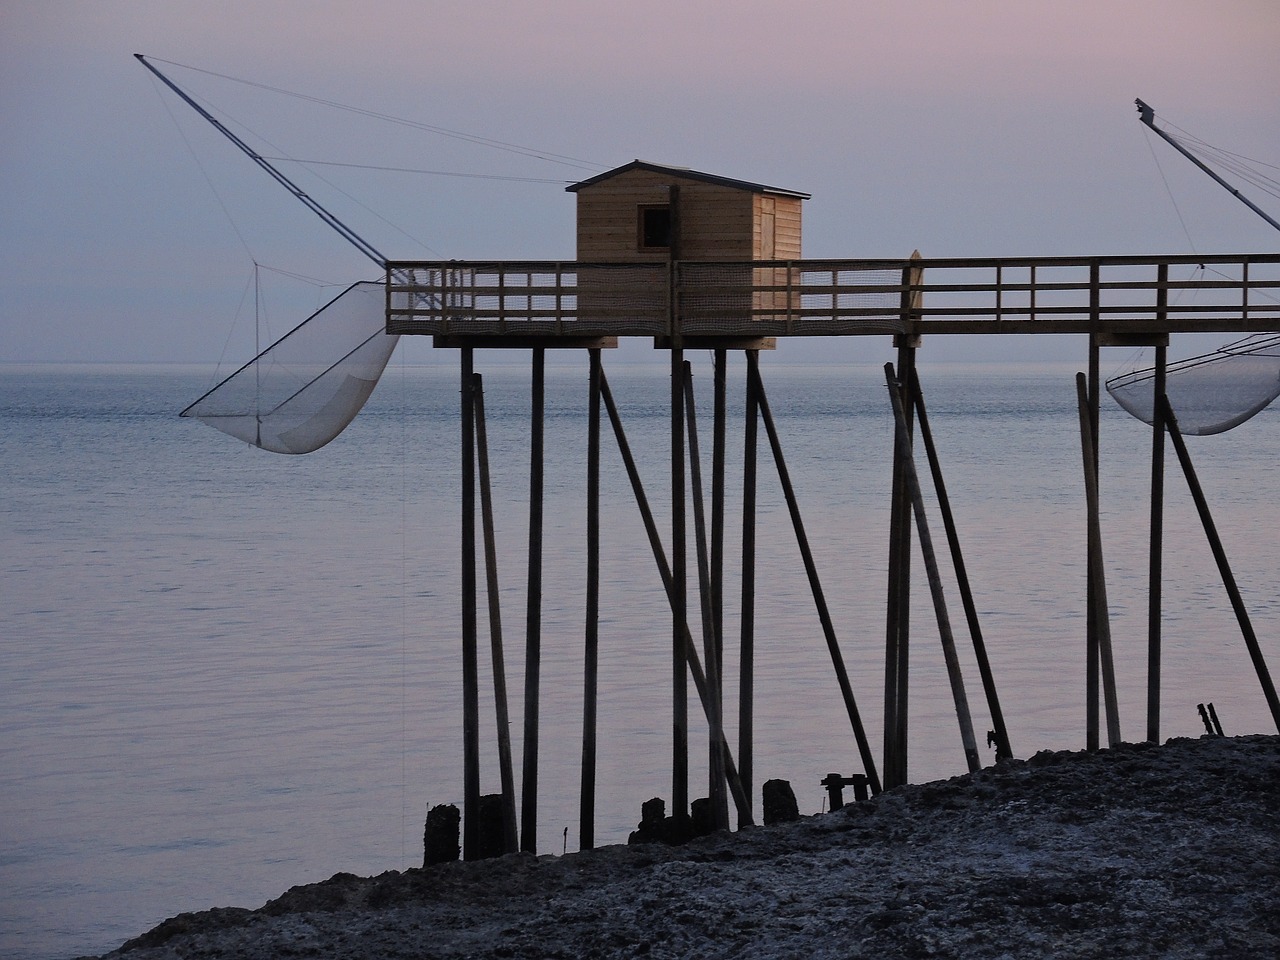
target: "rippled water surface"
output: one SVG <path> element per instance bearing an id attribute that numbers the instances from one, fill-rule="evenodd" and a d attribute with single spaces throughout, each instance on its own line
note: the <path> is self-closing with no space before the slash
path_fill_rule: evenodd
<path id="1" fill-rule="evenodd" d="M 429 805 L 462 801 L 456 354 L 443 351 L 435 365 L 390 368 L 366 412 L 332 445 L 304 458 L 268 455 L 173 414 L 210 385 L 208 371 L 176 368 L 0 367 L 0 955 L 24 958 L 103 952 L 176 913 L 219 905 L 257 906 L 287 888 L 345 871 L 368 874 L 420 864 L 422 822 Z M 922 377 L 1015 753 L 1084 746 L 1084 498 L 1072 367 L 926 365 Z M 888 470 L 892 423 L 880 368 L 795 367 L 765 356 L 762 369 L 844 656 L 875 753 L 880 756 Z M 670 615 L 612 436 L 605 432 L 597 843 L 624 842 L 648 796 L 670 796 Z M 805 813 L 822 809 L 824 774 L 861 769 L 772 462 L 761 452 L 754 779 L 790 779 Z M 549 369 L 538 848 L 549 854 L 577 848 L 584 599 L 585 360 L 555 357 Z M 1169 454 L 1162 737 L 1200 735 L 1196 703 L 1212 700 L 1229 734 L 1274 728 L 1175 460 Z M 1106 556 L 1124 738 L 1145 737 L 1149 432 L 1108 402 L 1103 409 L 1102 470 Z M 1230 434 L 1190 443 L 1265 652 L 1280 659 L 1275 575 L 1280 563 L 1270 482 L 1280 445 L 1280 417 L 1269 411 Z M 476 366 L 485 373 L 513 745 L 519 778 L 526 613 L 528 372 L 481 353 Z M 914 591 L 910 778 L 925 781 L 965 770 L 929 593 L 919 577 Z M 619 364 L 609 374 L 664 534 L 669 537 L 667 369 Z M 726 608 L 728 734 L 736 744 L 742 360 L 731 363 Z M 482 593 L 482 791 L 499 790 L 485 598 Z M 710 452 L 709 358 L 695 355 L 704 457 Z M 971 651 L 961 656 L 980 739 L 990 725 Z M 705 725 L 693 724 L 691 793 L 705 793 Z M 950 618 L 964 644 L 963 614 L 949 578 Z"/>

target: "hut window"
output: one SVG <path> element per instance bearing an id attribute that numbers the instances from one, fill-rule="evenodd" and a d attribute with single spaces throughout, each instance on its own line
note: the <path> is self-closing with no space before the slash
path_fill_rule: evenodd
<path id="1" fill-rule="evenodd" d="M 669 248 L 671 221 L 669 205 L 641 205 L 639 209 L 639 247 L 641 249 Z"/>

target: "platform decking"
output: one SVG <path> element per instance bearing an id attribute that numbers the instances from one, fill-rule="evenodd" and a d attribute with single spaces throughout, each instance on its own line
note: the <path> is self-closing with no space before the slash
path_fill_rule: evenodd
<path id="1" fill-rule="evenodd" d="M 963 334 L 1090 333 L 1113 337 L 1148 337 L 1180 332 L 1258 332 L 1280 330 L 1280 254 L 1014 258 L 921 258 L 890 260 L 795 260 L 718 262 L 394 261 L 387 264 L 387 332 L 455 338 L 514 338 L 556 341 L 584 338 L 646 336 L 678 342 L 684 338 Z"/>

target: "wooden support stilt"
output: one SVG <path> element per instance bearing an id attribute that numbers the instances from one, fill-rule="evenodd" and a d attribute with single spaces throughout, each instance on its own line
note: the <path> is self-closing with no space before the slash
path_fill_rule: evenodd
<path id="1" fill-rule="evenodd" d="M 1108 745 L 1115 746 L 1121 742 L 1116 685 L 1109 622 L 1109 613 L 1102 550 L 1097 466 L 1095 458 L 1096 440 L 1091 424 L 1089 395 L 1085 375 L 1077 374 L 1077 386 L 1086 490 L 1088 521 L 1088 533 L 1089 579 L 1093 582 L 1092 607 L 1089 614 L 1097 639 L 1098 660 L 1101 668 L 1103 695 L 1105 702 Z"/>
<path id="2" fill-rule="evenodd" d="M 671 567 L 668 562 L 655 519 L 645 494 L 642 481 L 606 377 L 602 370 L 601 375 L 601 396 L 611 423 L 645 529 L 670 605 L 675 608 L 675 587 Z M 710 694 L 706 678 L 691 634 L 685 622 L 682 631 L 686 661 L 705 714 L 710 722 Z M 725 742 L 722 747 L 725 760 L 725 773 L 738 814 L 740 826 L 753 824 L 749 801 L 744 791 L 729 745 Z"/>
<path id="3" fill-rule="evenodd" d="M 904 476 L 916 521 L 916 527 L 938 624 L 941 643 L 961 735 L 962 745 L 969 772 L 974 772 L 981 768 L 971 717 L 950 621 L 942 590 L 942 582 L 925 509 L 923 497 L 909 439 L 901 386 L 896 382 L 893 364 L 886 364 L 885 375 L 895 418 L 896 448 L 902 459 Z"/>
<path id="4" fill-rule="evenodd" d="M 1159 744 L 1162 630 L 1162 578 L 1165 427 L 1162 405 L 1157 401 L 1165 395 L 1167 364 L 1167 348 L 1159 345 L 1156 349 L 1153 403 L 1150 526 L 1148 634 L 1147 719 L 1147 741 Z M 1162 299 L 1168 294 L 1162 283 L 1158 294 Z"/>
<path id="5" fill-rule="evenodd" d="M 529 513 L 529 541 L 524 723 L 523 763 L 522 768 L 521 851 L 537 854 L 537 811 L 540 679 L 544 454 L 545 348 L 539 347 L 532 351 L 530 444 L 531 450 Z"/>
<path id="6" fill-rule="evenodd" d="M 758 434 L 758 402 L 754 386 L 760 353 L 754 349 L 745 352 L 748 371 L 745 394 L 742 548 L 739 689 L 739 754 L 743 786 L 749 801 L 753 788 L 754 669 L 755 571 L 756 511 Z"/>
<path id="7" fill-rule="evenodd" d="M 1238 621 L 1240 628 L 1274 722 L 1280 733 L 1280 701 L 1247 610 L 1232 571 L 1202 488 L 1186 447 L 1174 413 L 1166 396 L 1162 394 L 1159 399 L 1167 428 L 1182 468 L 1225 587 Z"/>
<path id="8" fill-rule="evenodd" d="M 727 349 L 715 349 L 713 356 L 713 419 L 710 553 L 710 586 L 712 613 L 712 630 L 716 659 L 715 701 L 723 738 L 724 706 L 724 639 L 723 624 L 724 602 L 723 592 L 724 572 L 725 490 L 727 423 Z M 723 829 L 729 829 L 728 793 L 725 789 L 722 754 L 718 743 L 710 746 L 709 765 L 718 764 L 720 789 L 711 793 L 718 825 Z"/>
<path id="9" fill-rule="evenodd" d="M 473 374 L 473 402 L 475 418 L 475 436 L 478 464 L 489 620 L 502 805 L 503 851 L 511 854 L 518 849 L 517 821 L 508 706 L 495 533 L 484 404 L 483 380 L 480 374 Z"/>
<path id="10" fill-rule="evenodd" d="M 884 742 L 885 788 L 906 784 L 908 774 L 909 636 L 911 545 L 911 508 L 906 487 L 903 458 L 895 442 L 892 476 L 886 624 Z M 914 376 L 915 351 L 907 337 L 899 338 L 898 372 L 901 378 Z M 910 438 L 913 419 L 913 406 L 907 398 L 904 402 Z"/>
<path id="11" fill-rule="evenodd" d="M 475 542 L 475 460 L 473 350 L 465 347 L 461 352 L 461 536 L 460 574 L 461 578 L 462 634 L 464 794 L 463 859 L 477 859 L 480 849 L 479 812 L 480 807 L 478 662 L 477 649 L 477 596 Z"/>
<path id="12" fill-rule="evenodd" d="M 1108 624 L 1105 618 L 1101 626 L 1096 614 L 1099 608 L 1097 591 L 1106 587 L 1095 579 L 1095 569 L 1101 565 L 1095 562 L 1095 551 L 1101 547 L 1094 535 L 1092 517 L 1090 513 L 1087 544 L 1086 585 L 1086 750 L 1097 750 L 1100 745 L 1100 669 L 1100 629 Z M 1099 371 L 1100 351 L 1096 334 L 1091 334 L 1089 341 L 1089 370 L 1087 392 L 1084 399 L 1079 399 L 1082 429 L 1087 422 L 1089 435 L 1082 437 L 1086 447 L 1086 468 L 1092 480 L 1086 479 L 1086 491 L 1091 481 L 1096 492 L 1098 481 L 1097 419 L 1093 416 L 1093 398 L 1097 397 L 1100 379 Z M 1097 290 L 1097 283 L 1091 283 L 1091 290 Z M 1101 609 L 1107 610 L 1104 602 Z"/>
<path id="13" fill-rule="evenodd" d="M 601 357 L 599 348 L 589 350 L 590 361 L 588 423 L 586 531 L 586 562 L 587 568 L 584 669 L 584 699 L 579 841 L 580 850 L 594 848 L 595 790 L 597 739 L 598 655 L 600 560 L 600 392 Z"/>
<path id="14" fill-rule="evenodd" d="M 762 417 L 808 579 L 842 696 L 868 780 L 873 793 L 881 793 L 881 785 L 856 703 L 822 588 L 799 508 L 761 377 L 757 366 L 751 373 Z"/>
<path id="15" fill-rule="evenodd" d="M 692 369 L 690 362 L 684 361 L 683 370 L 690 474 L 700 601 L 703 628 L 704 664 L 709 692 L 709 798 L 717 829 L 728 829 L 728 800 L 725 784 L 722 746 L 724 738 L 719 691 L 720 681 L 711 569 L 703 493 Z"/>
<path id="16" fill-rule="evenodd" d="M 688 734 L 686 645 L 684 636 L 687 620 L 686 501 L 685 487 L 683 349 L 671 349 L 671 425 L 672 587 L 673 591 L 672 658 L 673 735 L 672 750 L 672 816 L 689 816 L 690 809 L 688 791 Z"/>
<path id="17" fill-rule="evenodd" d="M 912 376 L 912 390 L 922 439 L 924 443 L 959 589 L 992 722 L 998 759 L 1013 757 L 1011 746 L 985 644 L 954 517 L 951 507 L 918 376 Z"/>

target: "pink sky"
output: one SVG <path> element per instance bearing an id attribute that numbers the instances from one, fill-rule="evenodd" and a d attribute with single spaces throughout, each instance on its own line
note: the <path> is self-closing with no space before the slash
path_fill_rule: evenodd
<path id="1" fill-rule="evenodd" d="M 584 2 L 225 2 L 217 5 L 151 0 L 9 0 L 0 19 L 0 111 L 6 130 L 0 157 L 6 213 L 0 304 L 4 360 L 205 360 L 217 357 L 252 257 L 342 283 L 368 275 L 362 260 L 169 97 L 162 97 L 131 54 L 138 52 L 476 134 L 615 165 L 640 157 L 808 191 L 804 251 L 811 256 L 990 255 L 1184 252 L 1277 249 L 1276 233 L 1160 143 L 1151 149 L 1131 103 L 1139 95 L 1163 116 L 1220 146 L 1280 165 L 1280 9 L 1270 0 L 1166 0 L 1162 2 L 855 2 L 748 0 L 731 4 Z M 427 247 L 368 218 L 356 228 L 391 256 L 571 257 L 573 201 L 557 187 L 378 175 L 342 184 Z M 573 180 L 587 173 L 429 137 L 409 141 L 339 119 L 315 121 L 297 103 L 266 97 L 244 101 L 258 130 L 295 152 L 327 149 L 334 159 Z M 252 251 L 251 258 L 205 181 L 202 166 Z M 1192 236 L 1188 241 L 1160 177 L 1164 170 Z M 211 97 L 223 89 L 200 75 L 183 76 Z"/>

